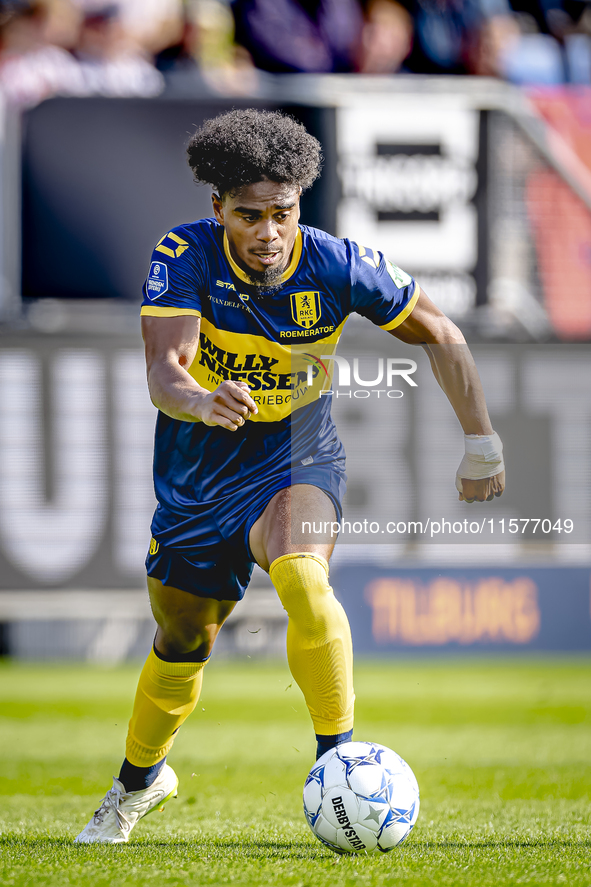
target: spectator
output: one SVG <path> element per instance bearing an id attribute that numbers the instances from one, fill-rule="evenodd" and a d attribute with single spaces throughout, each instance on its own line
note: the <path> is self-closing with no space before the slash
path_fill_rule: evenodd
<path id="1" fill-rule="evenodd" d="M 266 87 L 264 76 L 255 68 L 248 51 L 234 43 L 234 20 L 228 4 L 220 0 L 195 0 L 185 6 L 182 32 L 178 42 L 168 47 L 157 56 L 156 63 L 159 70 L 165 74 L 168 95 L 180 96 L 221 95 L 239 95 L 257 97 L 264 95 Z"/>
<path id="2" fill-rule="evenodd" d="M 518 30 L 516 39 L 512 37 L 511 41 L 500 47 L 496 63 L 499 75 L 505 79 L 517 85 L 523 85 L 534 84 L 552 86 L 559 85 L 565 81 L 566 74 L 561 45 L 554 37 L 548 34 L 532 33 L 522 34 Z"/>
<path id="3" fill-rule="evenodd" d="M 508 65 L 512 59 L 519 56 L 520 28 L 516 17 L 511 15 L 496 15 L 482 22 L 479 30 L 472 36 L 469 52 L 469 72 L 481 76 L 506 77 Z"/>
<path id="4" fill-rule="evenodd" d="M 522 34 L 518 53 L 506 61 L 505 77 L 518 84 L 530 84 L 555 85 L 564 81 L 584 85 L 591 84 L 591 4 L 582 0 L 522 0 L 510 0 L 517 15 Z"/>
<path id="5" fill-rule="evenodd" d="M 115 97 L 129 97 L 133 96 L 148 97 L 160 94 L 164 87 L 164 80 L 152 63 L 145 58 L 134 41 L 129 38 L 121 25 L 118 6 L 113 5 L 87 9 L 82 22 L 78 44 L 75 54 L 82 74 L 83 92 L 87 95 L 99 95 Z"/>
<path id="6" fill-rule="evenodd" d="M 38 0 L 15 0 L 15 2 L 4 4 L 0 24 L 0 89 L 9 103 L 21 107 L 30 107 L 47 98 L 57 95 L 80 95 L 84 89 L 79 65 L 64 48 L 50 44 L 47 39 L 48 11 L 46 6 Z"/>
<path id="7" fill-rule="evenodd" d="M 172 45 L 179 40 L 182 32 L 184 11 L 186 4 L 181 0 L 117 0 L 121 25 L 126 34 L 148 57 L 152 58 L 168 46 Z"/>
<path id="8" fill-rule="evenodd" d="M 516 13 L 520 19 L 531 19 L 531 24 L 526 25 L 524 31 L 531 33 L 537 33 L 550 34 L 560 40 L 581 18 L 589 7 L 589 3 L 584 0 L 510 0 L 512 10 Z"/>
<path id="9" fill-rule="evenodd" d="M 195 49 L 198 45 L 198 30 L 196 21 L 189 13 L 188 6 L 183 6 L 180 25 L 174 39 L 172 39 L 155 54 L 155 65 L 160 72 L 167 78 L 171 73 L 180 74 L 187 72 L 194 72 L 197 62 Z"/>
<path id="10" fill-rule="evenodd" d="M 358 67 L 360 73 L 389 74 L 398 72 L 412 49 L 414 28 L 412 18 L 408 10 L 395 0 L 369 0 L 365 10 L 366 21 L 363 29 Z"/>
<path id="11" fill-rule="evenodd" d="M 412 50 L 404 65 L 412 72 L 438 74 L 464 74 L 473 73 L 475 45 L 478 45 L 479 34 L 488 21 L 494 18 L 512 18 L 508 0 L 409 0 L 415 26 L 415 37 Z"/>
<path id="12" fill-rule="evenodd" d="M 45 29 L 45 38 L 47 43 L 67 50 L 71 52 L 77 44 L 82 15 L 81 10 L 70 0 L 43 0 L 46 4 L 47 17 Z"/>
<path id="13" fill-rule="evenodd" d="M 362 10 L 357 0 L 233 0 L 232 7 L 236 24 L 236 39 L 250 54 L 257 67 L 273 73 L 289 73 L 298 72 L 315 73 L 346 72 L 355 70 L 363 24 Z"/>

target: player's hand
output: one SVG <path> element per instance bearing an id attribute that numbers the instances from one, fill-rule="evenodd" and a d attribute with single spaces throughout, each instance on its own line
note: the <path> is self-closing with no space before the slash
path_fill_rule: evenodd
<path id="1" fill-rule="evenodd" d="M 200 419 L 208 426 L 218 425 L 234 432 L 244 425 L 250 415 L 258 413 L 257 405 L 250 396 L 250 389 L 245 382 L 223 381 L 217 389 L 204 397 L 200 404 Z"/>
<path id="2" fill-rule="evenodd" d="M 501 496 L 505 487 L 505 470 L 492 477 L 476 480 L 461 478 L 462 491 L 459 494 L 459 500 L 469 503 L 476 501 L 480 502 L 489 501 Z"/>
<path id="3" fill-rule="evenodd" d="M 503 456 L 503 447 L 500 437 L 493 431 L 489 434 L 482 434 L 476 433 L 464 434 L 465 454 L 456 474 L 456 488 L 459 493 L 459 500 L 468 503 L 490 501 L 496 496 L 501 496 L 505 486 L 505 470 Z"/>

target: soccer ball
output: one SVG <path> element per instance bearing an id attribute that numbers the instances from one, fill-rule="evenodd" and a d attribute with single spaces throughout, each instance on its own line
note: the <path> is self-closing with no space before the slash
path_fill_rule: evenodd
<path id="1" fill-rule="evenodd" d="M 323 844 L 338 853 L 371 852 L 377 850 L 387 853 L 407 837 L 416 822 L 419 811 L 419 790 L 417 781 L 409 765 L 391 749 L 372 742 L 347 742 L 339 745 L 324 754 L 312 767 L 304 785 L 303 798 L 305 815 L 312 831 Z"/>

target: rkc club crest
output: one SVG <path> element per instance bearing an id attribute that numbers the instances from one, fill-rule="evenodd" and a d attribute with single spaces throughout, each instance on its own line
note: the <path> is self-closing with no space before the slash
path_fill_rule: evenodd
<path id="1" fill-rule="evenodd" d="M 300 292 L 291 294 L 291 308 L 293 320 L 300 326 L 306 328 L 314 326 L 320 318 L 321 314 L 320 293 L 311 291 L 312 292 Z"/>

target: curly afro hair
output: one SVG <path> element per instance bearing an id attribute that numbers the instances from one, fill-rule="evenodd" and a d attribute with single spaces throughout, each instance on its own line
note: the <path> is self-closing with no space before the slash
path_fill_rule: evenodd
<path id="1" fill-rule="evenodd" d="M 322 158 L 320 143 L 308 133 L 304 126 L 293 118 L 280 112 L 263 111 L 251 109 L 233 110 L 205 121 L 192 137 L 187 147 L 188 161 L 196 182 L 211 184 L 219 196 L 265 179 L 280 183 L 293 184 L 305 189 L 311 186 L 320 173 Z"/>

